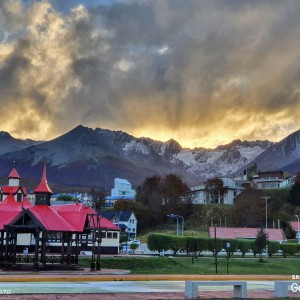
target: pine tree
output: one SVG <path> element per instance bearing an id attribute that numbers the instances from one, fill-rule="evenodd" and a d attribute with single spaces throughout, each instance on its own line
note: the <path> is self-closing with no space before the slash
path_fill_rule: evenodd
<path id="1" fill-rule="evenodd" d="M 265 249 L 268 242 L 268 236 L 267 234 L 262 227 L 258 230 L 258 232 L 256 236 L 256 240 L 254 242 L 256 253 L 258 253 L 260 256 L 260 260 L 258 261 L 262 262 L 263 260 L 263 250 Z"/>

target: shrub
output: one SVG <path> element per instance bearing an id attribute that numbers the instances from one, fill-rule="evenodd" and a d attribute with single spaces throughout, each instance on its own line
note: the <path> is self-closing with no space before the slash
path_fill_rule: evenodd
<path id="1" fill-rule="evenodd" d="M 171 236 L 160 234 L 149 234 L 147 239 L 147 243 L 148 247 L 151 251 L 160 251 L 158 252 L 166 251 L 171 249 Z"/>
<path id="2" fill-rule="evenodd" d="M 276 241 L 268 241 L 268 255 L 271 257 L 280 250 L 280 243 Z"/>
<path id="3" fill-rule="evenodd" d="M 298 251 L 298 244 L 290 243 L 282 243 L 284 244 L 280 244 L 280 249 L 282 250 L 284 258 L 285 257 L 288 255 L 291 256 L 296 254 Z"/>
<path id="4" fill-rule="evenodd" d="M 186 249 L 187 242 L 186 238 L 182 237 L 172 236 L 170 236 L 170 244 L 169 246 L 172 251 L 173 251 L 174 255 L 176 255 L 178 251 L 182 251 Z"/>
<path id="5" fill-rule="evenodd" d="M 191 252 L 195 257 L 197 254 L 197 250 L 198 252 L 197 245 L 197 239 L 192 237 L 187 237 L 186 240 L 186 251 L 188 255 Z"/>
<path id="6" fill-rule="evenodd" d="M 207 251 L 209 248 L 209 242 L 210 238 L 197 238 L 196 240 L 197 246 L 197 250 L 199 253 L 199 254 L 203 251 Z"/>
<path id="7" fill-rule="evenodd" d="M 222 239 L 218 238 L 214 239 L 216 238 L 209 238 L 208 241 L 208 250 L 211 251 L 212 251 L 213 255 L 214 255 L 222 250 Z"/>
<path id="8" fill-rule="evenodd" d="M 226 250 L 227 255 L 232 256 L 234 252 L 238 249 L 238 240 L 234 239 L 222 239 L 222 248 Z M 230 246 L 228 249 L 227 245 L 230 244 Z"/>
<path id="9" fill-rule="evenodd" d="M 135 250 L 140 246 L 137 244 L 130 244 L 130 248 L 131 250 Z"/>
<path id="10" fill-rule="evenodd" d="M 252 242 L 249 240 L 243 239 L 239 239 L 237 240 L 238 242 L 238 248 L 241 252 L 243 257 L 244 257 L 246 252 L 248 252 L 251 248 Z"/>

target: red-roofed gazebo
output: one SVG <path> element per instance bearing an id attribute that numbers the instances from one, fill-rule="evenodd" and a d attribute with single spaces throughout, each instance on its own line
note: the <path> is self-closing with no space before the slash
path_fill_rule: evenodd
<path id="1" fill-rule="evenodd" d="M 5 268 L 19 268 L 24 267 L 24 262 L 28 265 L 29 261 L 35 270 L 52 268 L 60 266 L 74 269 L 78 261 L 78 256 L 81 250 L 92 250 L 91 269 L 100 269 L 100 255 L 102 248 L 102 239 L 106 240 L 110 235 L 115 242 L 115 247 L 103 247 L 110 253 L 118 253 L 119 237 L 119 227 L 115 225 L 100 215 L 92 208 L 79 203 L 51 206 L 50 203 L 50 197 L 52 193 L 47 181 L 46 170 L 46 165 L 44 165 L 42 177 L 41 181 L 34 191 L 36 200 L 33 205 L 25 198 L 26 190 L 19 186 L 10 186 L 2 187 L 1 191 L 0 212 L 0 267 Z M 17 198 L 13 195 L 20 191 L 22 192 L 23 198 Z M 17 255 L 25 247 L 27 248 L 25 255 Z M 17 176 L 17 172 L 14 168 L 10 174 Z M 56 252 L 49 257 L 48 251 Z M 28 255 L 27 251 L 33 254 Z"/>

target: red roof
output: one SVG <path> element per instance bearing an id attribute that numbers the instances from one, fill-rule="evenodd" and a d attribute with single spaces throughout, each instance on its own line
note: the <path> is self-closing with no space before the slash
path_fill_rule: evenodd
<path id="1" fill-rule="evenodd" d="M 3 230 L 5 225 L 9 224 L 12 220 L 13 221 L 20 212 L 18 211 L 0 211 L 0 230 Z"/>
<path id="2" fill-rule="evenodd" d="M 293 230 L 297 232 L 298 230 L 298 221 L 290 221 L 290 224 Z M 300 228 L 300 223 L 299 225 L 299 230 Z"/>
<path id="3" fill-rule="evenodd" d="M 18 186 L 2 186 L 1 189 L 3 194 L 16 194 L 20 187 Z"/>
<path id="4" fill-rule="evenodd" d="M 52 191 L 48 185 L 48 184 L 46 176 L 46 164 L 44 164 L 43 172 L 41 181 L 39 185 L 38 185 L 34 191 L 36 193 L 51 193 L 52 195 Z"/>
<path id="5" fill-rule="evenodd" d="M 83 204 L 71 204 L 55 206 L 39 205 L 33 206 L 26 198 L 21 202 L 16 202 L 13 195 L 9 194 L 3 202 L 0 202 L 0 230 L 4 228 L 4 225 L 8 224 L 12 221 L 22 212 L 22 208 L 31 212 L 40 223 L 44 226 L 46 230 L 53 231 L 78 232 L 83 232 L 86 222 L 89 221 L 91 227 L 99 228 L 109 230 L 118 230 L 120 228 L 102 216 L 100 219 L 100 225 L 96 223 L 99 219 L 95 217 L 93 218 L 94 224 L 91 219 L 91 215 L 97 215 L 96 211 L 89 207 L 87 207 Z"/>
<path id="6" fill-rule="evenodd" d="M 11 178 L 20 179 L 20 176 L 15 168 L 13 168 L 8 177 L 9 178 Z"/>
<path id="7" fill-rule="evenodd" d="M 16 194 L 20 189 L 25 196 L 27 195 L 27 191 L 26 188 L 25 188 L 18 186 L 2 186 L 1 189 L 3 194 Z"/>
<path id="8" fill-rule="evenodd" d="M 57 210 L 58 214 L 61 216 L 71 224 L 78 230 L 76 231 L 83 231 L 86 221 L 87 221 L 87 216 L 92 214 L 97 215 L 97 212 L 93 209 L 89 207 L 87 207 L 83 204 L 68 204 L 66 205 L 62 205 L 52 206 L 51 208 Z M 101 216 L 100 223 L 101 224 L 96 224 L 97 221 L 95 217 L 94 221 L 92 220 L 88 220 L 90 222 L 90 226 L 95 225 L 94 227 L 99 227 L 104 229 L 115 230 L 119 230 L 119 227 L 114 224 L 105 218 Z"/>
<path id="9" fill-rule="evenodd" d="M 30 207 L 33 205 L 25 198 L 23 198 L 23 201 L 19 202 L 16 201 L 13 194 L 9 194 L 2 203 L 1 201 L 0 204 L 0 211 L 6 210 L 4 211 L 10 211 L 14 210 L 17 211 L 21 211 L 23 206 L 23 208 L 26 208 Z"/>
<path id="10" fill-rule="evenodd" d="M 216 234 L 217 238 L 236 238 L 255 239 L 258 232 L 259 228 L 234 228 L 228 227 L 224 228 L 216 227 Z M 269 241 L 270 240 L 281 241 L 286 240 L 286 237 L 282 229 L 272 228 L 270 228 L 265 231 L 267 232 Z M 210 227 L 209 230 L 210 233 L 210 237 L 214 238 L 214 227 Z"/>
<path id="11" fill-rule="evenodd" d="M 0 202 L 0 230 L 4 230 L 4 225 L 6 225 L 13 221 L 21 212 L 23 207 L 24 209 L 28 208 L 33 205 L 25 198 L 23 199 L 23 203 L 21 202 L 16 202 L 14 196 L 10 193 L 5 199 L 3 202 Z"/>
<path id="12" fill-rule="evenodd" d="M 119 227 L 103 217 L 99 216 L 95 210 L 82 204 L 73 204 L 53 206 L 43 205 L 33 205 L 24 197 L 22 202 L 17 202 L 13 196 L 21 189 L 24 194 L 27 190 L 20 187 L 4 186 L 1 188 L 3 193 L 8 195 L 3 202 L 0 202 L 0 231 L 6 225 L 13 223 L 16 217 L 17 218 L 25 209 L 30 216 L 30 212 L 40 223 L 46 230 L 51 231 L 74 232 L 83 232 L 88 223 L 89 228 L 98 228 L 106 230 L 120 230 Z M 48 185 L 46 175 L 46 164 L 44 164 L 43 175 L 40 183 L 34 191 L 36 193 L 52 193 L 52 192 Z M 17 172 L 13 170 L 10 175 L 16 176 Z"/>
<path id="13" fill-rule="evenodd" d="M 67 220 L 58 214 L 58 212 L 53 209 L 49 206 L 45 205 L 39 205 L 29 208 L 29 209 L 42 224 L 45 228 L 46 230 L 53 231 L 81 231 L 76 228 L 71 225 Z"/>

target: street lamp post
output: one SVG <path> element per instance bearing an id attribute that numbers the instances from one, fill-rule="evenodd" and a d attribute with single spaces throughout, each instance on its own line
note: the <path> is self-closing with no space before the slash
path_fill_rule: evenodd
<path id="1" fill-rule="evenodd" d="M 220 222 L 220 238 L 222 238 L 222 223 L 221 216 L 218 214 L 217 214 L 219 218 Z"/>
<path id="2" fill-rule="evenodd" d="M 297 217 L 298 227 L 297 233 L 298 245 L 300 242 L 300 238 L 299 225 L 299 218 L 297 214 L 295 214 L 296 219 Z"/>
<path id="3" fill-rule="evenodd" d="M 176 218 L 177 222 L 177 230 L 176 232 L 178 237 L 178 218 L 181 218 L 182 224 L 182 229 L 181 227 L 182 235 L 183 237 L 184 235 L 184 220 L 183 216 L 178 215 L 174 214 L 171 214 L 169 215 L 166 216 L 173 218 Z"/>
<path id="4" fill-rule="evenodd" d="M 266 206 L 266 222 L 265 226 L 266 232 L 267 233 L 268 226 L 267 223 L 268 219 L 267 221 L 268 217 L 268 199 L 272 198 L 267 196 L 266 197 L 262 197 L 264 200 L 265 198 Z M 268 259 L 268 245 L 266 245 L 266 255 Z"/>
<path id="5" fill-rule="evenodd" d="M 178 236 L 178 217 L 173 214 L 169 215 L 166 216 L 173 218 L 176 218 L 176 236 Z"/>

